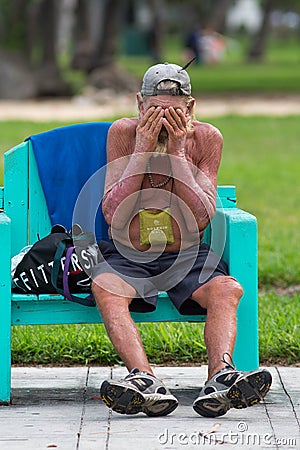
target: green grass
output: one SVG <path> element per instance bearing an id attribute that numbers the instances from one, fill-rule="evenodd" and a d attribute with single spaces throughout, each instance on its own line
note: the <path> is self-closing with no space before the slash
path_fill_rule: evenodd
<path id="1" fill-rule="evenodd" d="M 48 364 L 63 365 L 88 364 L 109 365 L 122 364 L 107 336 L 103 325 L 72 325 L 60 326 L 31 326 L 13 327 L 12 349 L 12 359 L 14 364 Z M 293 364 L 299 362 L 300 352 L 300 336 L 299 325 L 300 321 L 299 296 L 289 297 L 279 297 L 272 293 L 260 294 L 260 358 L 262 364 L 274 363 L 279 360 L 287 364 Z M 138 325 L 146 351 L 152 364 L 196 364 L 207 363 L 207 358 L 203 336 L 204 324 L 174 323 L 149 323 Z"/>
<path id="2" fill-rule="evenodd" d="M 267 47 L 266 56 L 263 63 L 247 63 L 245 56 L 249 43 L 246 39 L 232 40 L 223 62 L 217 65 L 208 66 L 192 64 L 188 69 L 191 78 L 194 95 L 204 94 L 237 93 L 255 93 L 300 92 L 299 75 L 300 71 L 299 40 L 295 38 L 282 41 L 271 39 Z M 129 56 L 121 55 L 119 59 L 121 65 L 140 80 L 145 71 L 154 62 L 147 56 Z M 164 60 L 176 63 L 180 65 L 184 64 L 182 42 L 179 36 L 166 36 L 164 47 Z"/>
<path id="3" fill-rule="evenodd" d="M 267 41 L 265 54 L 262 63 L 265 64 L 279 64 L 277 65 L 291 64 L 300 65 L 299 46 L 299 37 L 295 35 L 280 39 L 270 35 Z M 251 44 L 251 38 L 248 36 L 226 36 L 225 39 L 227 43 L 225 53 L 221 63 L 224 65 L 230 65 L 235 63 L 248 65 L 252 64 L 247 62 L 247 54 Z M 163 48 L 163 55 L 171 60 L 182 62 L 183 54 L 182 48 L 183 38 L 178 34 L 170 34 L 165 36 Z"/>
<path id="4" fill-rule="evenodd" d="M 259 64 L 246 64 L 242 62 L 233 62 L 226 64 L 221 64 L 218 66 L 191 66 L 188 70 L 191 79 L 193 95 L 210 94 L 227 94 L 246 93 L 250 94 L 257 93 L 285 93 L 300 92 L 299 74 L 300 70 L 300 63 L 291 63 L 281 64 L 277 63 Z M 122 65 L 131 73 L 139 79 L 142 79 L 144 72 L 152 63 L 149 59 L 145 58 L 127 58 L 123 60 Z M 171 61 L 181 64 L 180 60 L 170 60 Z"/>
<path id="5" fill-rule="evenodd" d="M 259 312 L 259 332 L 260 358 L 265 361 L 272 363 L 278 361 L 285 362 L 289 364 L 294 364 L 299 363 L 300 357 L 300 294 L 292 296 L 294 297 L 284 296 L 278 296 L 273 292 L 260 295 Z"/>
<path id="6" fill-rule="evenodd" d="M 259 279 L 262 286 L 273 284 L 286 285 L 299 283 L 300 275 L 299 253 L 295 246 L 299 239 L 299 227 L 300 217 L 298 203 L 300 196 L 300 185 L 299 181 L 300 165 L 299 138 L 299 116 L 277 118 L 269 117 L 233 117 L 215 118 L 210 121 L 220 129 L 224 136 L 224 152 L 218 179 L 219 184 L 233 184 L 237 186 L 238 205 L 257 216 L 259 227 Z"/>

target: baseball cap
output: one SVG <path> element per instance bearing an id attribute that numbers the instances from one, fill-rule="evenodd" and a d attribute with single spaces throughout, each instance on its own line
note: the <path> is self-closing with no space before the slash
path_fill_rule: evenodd
<path id="1" fill-rule="evenodd" d="M 185 95 L 187 96 L 191 94 L 191 85 L 189 76 L 187 72 L 183 68 L 178 65 L 165 62 L 166 63 L 153 65 L 147 70 L 144 76 L 141 91 L 142 95 L 149 96 L 153 96 L 162 94 L 177 95 Z M 174 90 L 169 91 L 157 89 L 158 84 L 163 81 L 167 81 L 168 80 L 173 81 L 178 83 L 178 89 L 174 94 Z"/>

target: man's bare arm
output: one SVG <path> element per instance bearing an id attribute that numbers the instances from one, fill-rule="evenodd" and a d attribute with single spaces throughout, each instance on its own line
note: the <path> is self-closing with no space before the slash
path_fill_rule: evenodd
<path id="1" fill-rule="evenodd" d="M 146 170 L 147 161 L 150 154 L 156 146 L 158 135 L 162 125 L 163 111 L 159 108 L 150 108 L 140 121 L 136 128 L 136 134 L 131 130 L 128 129 L 128 119 L 118 121 L 112 125 L 108 138 L 107 148 L 108 160 L 105 193 L 102 206 L 104 216 L 108 224 L 111 225 L 114 217 L 114 227 L 121 229 L 127 223 L 136 204 L 141 186 Z M 122 208 L 117 208 L 122 204 Z"/>
<path id="2" fill-rule="evenodd" d="M 199 229 L 203 230 L 213 218 L 216 208 L 216 187 L 214 182 L 205 173 L 201 168 L 196 170 L 196 175 L 194 166 L 184 158 L 180 158 L 173 164 L 174 184 L 174 190 L 176 194 L 191 213 L 190 219 L 186 212 L 184 215 L 187 227 L 192 231 L 194 220 L 196 220 Z"/>
<path id="3" fill-rule="evenodd" d="M 217 174 L 220 162 L 222 150 L 223 140 L 221 133 L 215 128 L 207 124 L 203 124 L 200 131 L 198 126 L 194 131 L 194 152 L 199 153 L 194 156 L 200 161 L 197 167 L 187 160 L 186 149 L 186 140 L 187 134 L 185 117 L 181 110 L 175 110 L 171 107 L 166 114 L 165 125 L 168 130 L 169 136 L 169 145 L 168 154 L 175 156 L 172 159 L 172 169 L 174 177 L 174 182 L 175 192 L 182 201 L 191 212 L 189 219 L 185 209 L 184 215 L 188 229 L 192 229 L 195 219 L 200 230 L 204 229 L 212 219 L 215 213 L 216 203 L 216 194 Z"/>

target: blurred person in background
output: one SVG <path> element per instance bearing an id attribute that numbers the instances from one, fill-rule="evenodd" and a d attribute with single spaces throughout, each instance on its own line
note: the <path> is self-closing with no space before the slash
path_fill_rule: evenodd
<path id="1" fill-rule="evenodd" d="M 207 27 L 203 29 L 202 38 L 202 45 L 203 59 L 205 64 L 216 64 L 222 61 L 224 54 L 226 50 L 226 39 L 221 34 L 216 32 L 211 26 L 207 26 Z"/>
<path id="2" fill-rule="evenodd" d="M 200 24 L 199 24 L 191 30 L 186 37 L 184 48 L 184 53 L 185 53 L 184 57 L 186 61 L 188 61 L 194 58 L 195 58 L 195 63 L 200 64 L 204 63 L 203 62 L 203 40 L 202 42 L 203 37 L 202 28 Z"/>

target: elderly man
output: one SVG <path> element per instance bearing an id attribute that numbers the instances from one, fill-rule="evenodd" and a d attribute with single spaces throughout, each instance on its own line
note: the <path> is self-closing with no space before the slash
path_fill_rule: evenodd
<path id="1" fill-rule="evenodd" d="M 207 314 L 204 336 L 208 355 L 208 379 L 192 407 L 200 415 L 210 417 L 222 416 L 231 408 L 244 408 L 259 402 L 268 392 L 271 382 L 271 375 L 266 369 L 243 373 L 236 370 L 231 359 L 236 338 L 236 310 L 243 291 L 238 281 L 229 275 L 225 263 L 202 241 L 203 231 L 215 214 L 217 176 L 222 150 L 222 135 L 214 126 L 193 120 L 194 99 L 191 95 L 191 84 L 187 72 L 178 65 L 165 63 L 150 67 L 144 76 L 141 92 L 137 96 L 139 118 L 125 118 L 114 122 L 109 131 L 107 146 L 108 161 L 105 193 L 102 205 L 104 215 L 109 227 L 111 242 L 102 244 L 104 260 L 94 268 L 92 290 L 109 338 L 130 373 L 122 380 L 107 380 L 102 383 L 101 396 L 106 405 L 121 414 L 145 413 L 149 416 L 162 416 L 171 413 L 178 405 L 178 401 L 154 374 L 148 360 L 138 331 L 130 315 L 130 311 L 151 311 L 155 310 L 158 291 L 165 290 L 176 307 L 183 314 Z"/>

